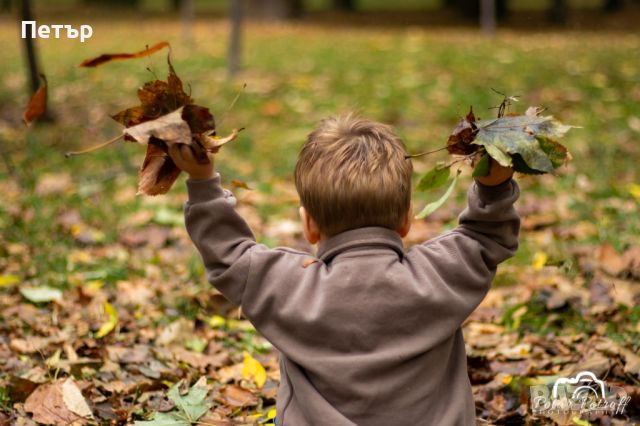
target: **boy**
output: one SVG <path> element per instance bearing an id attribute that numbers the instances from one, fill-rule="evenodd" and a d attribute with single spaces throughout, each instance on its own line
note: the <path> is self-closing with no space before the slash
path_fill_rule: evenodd
<path id="1" fill-rule="evenodd" d="M 401 238 L 408 233 L 411 222 L 411 161 L 402 142 L 388 126 L 349 116 L 325 120 L 308 137 L 295 168 L 295 182 L 301 201 L 300 214 L 306 239 L 311 244 L 319 243 L 317 256 L 287 248 L 270 249 L 257 243 L 246 222 L 234 211 L 235 197 L 220 186 L 220 175 L 213 172 L 213 161 L 200 165 L 187 145 L 174 145 L 169 153 L 177 165 L 190 175 L 185 213 L 187 229 L 205 264 L 208 278 L 230 301 L 242 306 L 243 313 L 280 352 L 281 381 L 277 401 L 277 424 L 285 426 L 327 425 L 402 426 L 427 425 L 475 425 L 474 404 L 468 375 L 461 324 L 482 300 L 488 290 L 498 264 L 514 254 L 518 244 L 519 218 L 513 206 L 520 192 L 512 178 L 513 171 L 493 163 L 490 175 L 476 180 L 469 190 L 468 207 L 460 216 L 458 228 L 404 251 Z"/>

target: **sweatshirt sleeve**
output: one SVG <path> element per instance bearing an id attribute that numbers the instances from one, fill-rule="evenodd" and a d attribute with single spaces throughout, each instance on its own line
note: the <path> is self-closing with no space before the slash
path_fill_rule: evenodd
<path id="1" fill-rule="evenodd" d="M 257 243 L 251 229 L 241 216 L 235 210 L 236 200 L 231 192 L 221 187 L 219 172 L 213 178 L 206 180 L 187 180 L 188 198 L 184 208 L 185 220 L 187 231 L 203 260 L 208 281 L 214 285 L 228 299 L 238 305 L 242 304 L 242 297 L 246 285 L 251 259 L 251 252 L 255 250 L 268 250 L 266 246 Z"/>
<path id="2" fill-rule="evenodd" d="M 468 191 L 468 207 L 459 215 L 459 224 L 455 229 L 422 244 L 413 246 L 407 253 L 406 259 L 410 268 L 423 284 L 432 317 L 440 321 L 442 331 L 446 334 L 456 329 L 480 303 L 488 291 L 496 272 L 497 265 L 515 254 L 518 247 L 518 237 L 520 225 L 520 219 L 513 205 L 519 196 L 519 187 L 515 180 L 511 179 L 501 184 L 493 187 L 483 185 L 474 181 Z"/>

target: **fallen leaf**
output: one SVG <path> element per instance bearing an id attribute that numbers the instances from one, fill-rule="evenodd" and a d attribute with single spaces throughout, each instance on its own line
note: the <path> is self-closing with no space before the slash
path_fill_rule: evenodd
<path id="1" fill-rule="evenodd" d="M 237 385 L 228 385 L 220 390 L 220 394 L 217 398 L 219 401 L 229 406 L 238 408 L 254 406 L 258 404 L 258 398 L 251 392 Z"/>
<path id="2" fill-rule="evenodd" d="M 114 60 L 120 60 L 138 58 L 148 56 L 160 50 L 165 47 L 169 46 L 168 42 L 163 41 L 156 44 L 150 47 L 147 46 L 144 50 L 134 53 L 125 53 L 103 54 L 97 57 L 90 59 L 85 60 L 78 66 L 83 67 L 95 67 Z"/>
<path id="3" fill-rule="evenodd" d="M 70 378 L 52 383 L 40 385 L 36 390 L 32 392 L 26 400 L 24 406 L 25 411 L 32 413 L 33 419 L 39 423 L 49 425 L 86 424 L 88 419 L 93 417 L 91 412 L 84 398 L 74 382 Z"/>
<path id="4" fill-rule="evenodd" d="M 46 78 L 44 74 L 40 74 L 41 85 L 39 87 L 32 96 L 23 114 L 23 121 L 25 125 L 29 125 L 36 119 L 43 115 L 46 110 L 48 86 Z"/>
<path id="5" fill-rule="evenodd" d="M 62 299 L 63 294 L 61 290 L 47 286 L 41 286 L 37 287 L 20 287 L 20 293 L 28 300 L 35 303 L 40 303 L 49 302 Z"/>
<path id="6" fill-rule="evenodd" d="M 253 380 L 258 388 L 263 387 L 266 380 L 266 372 L 264 368 L 260 362 L 251 356 L 247 351 L 243 351 L 243 358 L 244 356 L 242 374 L 244 378 Z"/>
<path id="7" fill-rule="evenodd" d="M 104 323 L 102 325 L 96 333 L 95 336 L 97 338 L 102 338 L 109 334 L 110 332 L 114 330 L 118 323 L 118 315 L 116 309 L 108 302 L 104 302 L 104 313 L 108 316 L 108 320 Z"/>

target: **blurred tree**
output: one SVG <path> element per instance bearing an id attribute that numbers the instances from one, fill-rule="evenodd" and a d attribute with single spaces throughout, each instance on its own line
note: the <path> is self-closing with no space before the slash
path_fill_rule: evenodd
<path id="1" fill-rule="evenodd" d="M 334 8 L 339 10 L 353 12 L 351 11 L 356 11 L 357 7 L 357 1 L 355 0 L 333 0 L 333 2 Z"/>
<path id="2" fill-rule="evenodd" d="M 276 20 L 299 18 L 302 14 L 304 10 L 303 0 L 251 0 L 249 4 L 250 12 L 252 15 L 261 19 Z"/>
<path id="3" fill-rule="evenodd" d="M 139 0 L 81 0 L 84 4 L 96 6 L 113 6 L 122 7 L 137 8 L 141 2 Z"/>
<path id="4" fill-rule="evenodd" d="M 475 19 L 480 19 L 480 13 L 481 9 L 480 6 L 481 0 L 445 0 L 445 6 L 454 8 L 464 16 Z M 500 20 L 507 16 L 507 0 L 495 0 L 495 16 Z"/>
<path id="5" fill-rule="evenodd" d="M 6 11 L 10 11 L 12 2 L 11 0 L 1 0 L 0 3 L 0 12 Z"/>
<path id="6" fill-rule="evenodd" d="M 230 39 L 228 54 L 228 73 L 230 77 L 235 76 L 239 71 L 241 67 L 241 43 L 242 25 L 244 10 L 244 1 L 240 0 L 229 0 L 229 13 L 231 22 Z"/>
<path id="7" fill-rule="evenodd" d="M 40 84 L 39 73 L 34 41 L 31 37 L 26 37 L 22 39 L 23 41 L 24 51 L 26 56 L 28 77 L 27 80 L 30 84 L 29 97 L 37 90 Z M 30 0 L 21 0 L 20 17 L 21 21 L 34 21 L 33 17 Z"/>
<path id="8" fill-rule="evenodd" d="M 557 23 L 565 23 L 567 18 L 568 13 L 568 9 L 566 0 L 553 0 L 550 6 L 549 12 L 549 16 L 551 21 Z"/>
<path id="9" fill-rule="evenodd" d="M 605 0 L 604 3 L 604 10 L 608 12 L 613 12 L 621 10 L 623 6 L 623 1 L 621 0 Z"/>

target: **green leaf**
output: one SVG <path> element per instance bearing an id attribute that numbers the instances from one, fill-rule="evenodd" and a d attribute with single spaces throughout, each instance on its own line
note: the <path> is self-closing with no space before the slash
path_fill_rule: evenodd
<path id="1" fill-rule="evenodd" d="M 491 164 L 489 155 L 484 155 L 478 162 L 475 167 L 472 174 L 473 177 L 479 177 L 488 176 L 490 172 L 490 166 Z"/>
<path id="2" fill-rule="evenodd" d="M 450 184 L 445 193 L 437 200 L 431 203 L 427 204 L 424 208 L 415 218 L 418 219 L 422 219 L 426 217 L 442 206 L 452 193 L 455 186 L 458 180 L 460 174 L 459 170 L 455 177 L 452 179 Z"/>
<path id="3" fill-rule="evenodd" d="M 196 421 L 209 410 L 209 405 L 204 401 L 208 393 L 208 389 L 206 386 L 206 377 L 203 376 L 193 385 L 187 394 L 181 396 L 179 390 L 180 382 L 175 385 L 169 390 L 167 395 L 175 404 L 177 408 L 181 411 L 192 421 Z"/>
<path id="4" fill-rule="evenodd" d="M 476 123 L 478 130 L 476 137 L 473 143 L 484 146 L 490 156 L 504 166 L 510 166 L 514 165 L 512 158 L 515 154 L 519 155 L 527 167 L 518 167 L 524 170 L 530 170 L 529 173 L 542 172 L 550 172 L 564 163 L 567 155 L 566 148 L 551 139 L 561 137 L 574 126 L 564 125 L 549 116 L 544 117 L 528 115 L 502 117 L 497 119 L 480 121 Z"/>
<path id="5" fill-rule="evenodd" d="M 37 303 L 50 302 L 56 300 L 60 300 L 63 295 L 61 290 L 54 288 L 46 286 L 41 286 L 37 287 L 24 287 L 20 288 L 20 293 L 27 299 L 32 302 Z"/>
<path id="6" fill-rule="evenodd" d="M 426 191 L 436 189 L 443 186 L 447 182 L 449 175 L 449 168 L 438 165 L 422 176 L 415 190 L 422 191 Z"/>
<path id="7" fill-rule="evenodd" d="M 148 421 L 135 421 L 134 424 L 136 426 L 190 426 L 193 424 L 186 419 L 180 417 L 179 418 L 180 414 L 176 412 L 164 413 L 156 412 L 152 420 Z"/>

